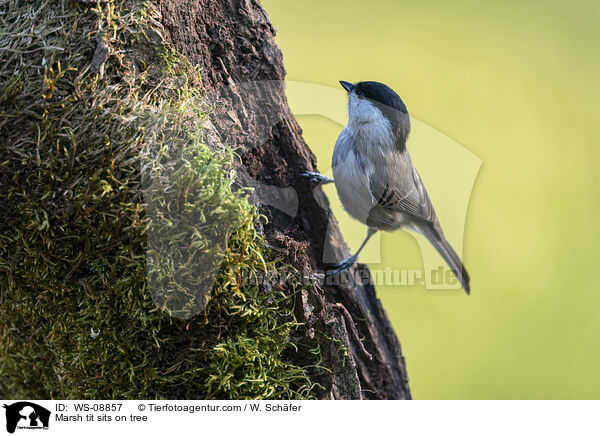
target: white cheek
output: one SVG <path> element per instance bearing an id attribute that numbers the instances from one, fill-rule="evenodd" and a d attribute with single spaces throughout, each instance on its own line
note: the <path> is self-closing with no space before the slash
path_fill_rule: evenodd
<path id="1" fill-rule="evenodd" d="M 371 102 L 364 99 L 360 99 L 351 93 L 348 106 L 349 118 L 348 129 L 356 144 L 359 150 L 368 149 L 370 153 L 382 153 L 393 145 L 394 139 L 390 122 L 376 106 Z"/>
<path id="2" fill-rule="evenodd" d="M 365 99 L 358 98 L 355 94 L 350 94 L 348 108 L 349 120 L 362 123 L 376 121 L 383 117 L 383 115 L 379 109 L 371 102 Z"/>

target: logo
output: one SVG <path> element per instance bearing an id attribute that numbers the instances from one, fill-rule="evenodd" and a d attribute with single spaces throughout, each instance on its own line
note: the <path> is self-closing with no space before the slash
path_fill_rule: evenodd
<path id="1" fill-rule="evenodd" d="M 10 405 L 2 405 L 6 410 L 6 428 L 9 433 L 14 433 L 16 429 L 48 429 L 51 412 L 43 407 L 31 402 L 21 401 L 23 402 L 17 402 Z"/>

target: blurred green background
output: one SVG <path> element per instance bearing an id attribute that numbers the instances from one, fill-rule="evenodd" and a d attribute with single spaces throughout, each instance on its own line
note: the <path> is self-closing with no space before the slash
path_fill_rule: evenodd
<path id="1" fill-rule="evenodd" d="M 379 80 L 399 92 L 414 119 L 448 139 L 448 144 L 458 143 L 483 161 L 470 200 L 464 230 L 463 258 L 472 278 L 472 295 L 468 298 L 463 291 L 433 291 L 418 287 L 378 286 L 377 291 L 403 344 L 413 396 L 418 399 L 541 399 L 600 398 L 600 287 L 598 213 L 600 209 L 599 155 L 600 3 L 596 1 L 469 1 L 443 2 L 262 0 L 278 33 L 277 40 L 283 50 L 288 80 L 338 87 L 338 80 Z M 375 269 L 386 265 L 416 269 L 422 264 L 418 241 L 407 233 L 384 234 L 375 246 L 383 262 L 368 263 Z M 319 158 L 320 170 L 327 171 L 340 124 L 322 116 L 298 116 L 307 141 Z M 430 174 L 424 179 L 450 240 L 460 248 L 460 233 L 455 233 L 451 205 L 437 187 L 445 181 Z M 428 148 L 427 128 L 414 130 L 408 144 L 418 169 L 442 159 Z M 364 235 L 364 228 L 350 221 L 329 185 L 327 191 L 350 247 L 356 249 Z"/>

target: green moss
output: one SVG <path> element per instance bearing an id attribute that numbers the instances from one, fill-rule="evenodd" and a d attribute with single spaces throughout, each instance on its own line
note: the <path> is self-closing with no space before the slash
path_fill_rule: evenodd
<path id="1" fill-rule="evenodd" d="M 153 25 L 156 13 L 149 4 L 132 1 L 103 3 L 87 8 L 74 0 L 17 5 L 14 1 L 0 2 L 0 46 L 10 49 L 0 51 L 0 184 L 0 372 L 0 396 L 17 398 L 310 398 L 314 389 L 306 367 L 294 366 L 286 356 L 294 353 L 294 333 L 298 328 L 291 307 L 298 285 L 265 287 L 261 278 L 282 265 L 272 261 L 256 228 L 257 212 L 247 201 L 243 191 L 233 192 L 230 149 L 209 149 L 204 142 L 202 125 L 204 113 L 198 72 L 169 48 Z M 89 66 L 99 40 L 111 48 L 105 64 L 98 71 Z M 205 283 L 210 278 L 210 299 Z M 197 265 L 212 267 L 198 272 Z"/>

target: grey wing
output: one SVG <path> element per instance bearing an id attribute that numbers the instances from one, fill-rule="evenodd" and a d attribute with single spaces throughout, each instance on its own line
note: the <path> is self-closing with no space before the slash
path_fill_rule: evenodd
<path id="1" fill-rule="evenodd" d="M 406 156 L 404 160 L 400 159 L 382 166 L 382 170 L 372 175 L 370 182 L 370 190 L 377 203 L 371 210 L 367 219 L 367 225 L 384 230 L 392 230 L 408 225 L 413 229 L 423 234 L 432 244 L 448 264 L 459 280 L 467 293 L 470 293 L 470 278 L 459 257 L 444 236 L 427 192 L 418 174 L 410 161 L 410 157 Z M 391 168 L 396 174 L 390 173 Z"/>
<path id="2" fill-rule="evenodd" d="M 373 224 L 380 223 L 378 227 L 383 228 L 393 226 L 393 221 L 402 220 L 406 221 L 415 219 L 431 223 L 437 223 L 436 215 L 426 190 L 408 155 L 387 163 L 381 171 L 375 171 L 370 180 L 370 189 L 376 203 L 369 215 Z"/>

